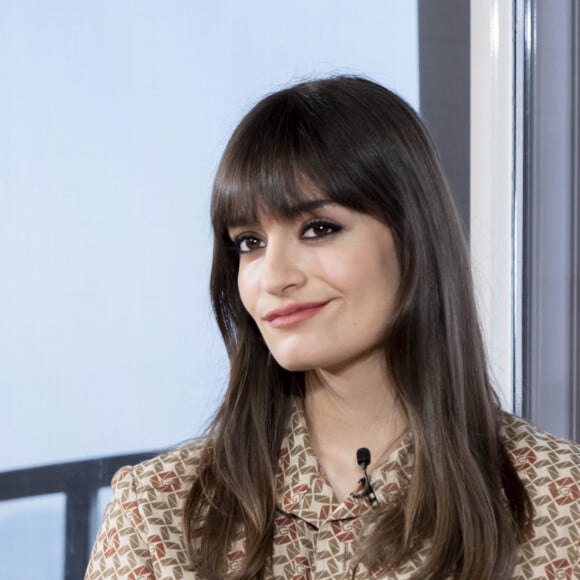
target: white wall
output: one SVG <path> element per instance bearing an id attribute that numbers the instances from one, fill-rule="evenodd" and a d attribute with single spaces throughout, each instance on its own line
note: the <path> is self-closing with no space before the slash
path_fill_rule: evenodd
<path id="1" fill-rule="evenodd" d="M 214 327 L 206 295 L 211 245 L 207 203 L 215 167 L 227 138 L 242 114 L 263 94 L 300 78 L 331 73 L 363 73 L 397 91 L 418 106 L 417 1 L 377 0 L 302 0 L 284 4 L 265 0 L 200 2 L 147 0 L 112 2 L 18 0 L 0 5 L 0 375 L 0 470 L 174 445 L 197 434 L 214 409 L 227 377 L 221 341 Z"/>

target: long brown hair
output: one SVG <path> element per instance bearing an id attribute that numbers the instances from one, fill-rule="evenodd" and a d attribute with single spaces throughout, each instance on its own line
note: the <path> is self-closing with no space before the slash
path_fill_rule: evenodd
<path id="1" fill-rule="evenodd" d="M 483 343 L 474 301 L 468 255 L 462 229 L 432 142 L 415 112 L 398 95 L 368 80 L 356 77 L 339 77 L 302 83 L 266 97 L 245 116 L 228 143 L 215 179 L 211 211 L 214 234 L 214 252 L 211 286 L 213 306 L 232 366 L 227 394 L 210 428 L 205 460 L 190 493 L 184 515 L 185 529 L 196 568 L 207 579 L 222 578 L 228 548 L 237 536 L 245 539 L 245 559 L 239 571 L 239 579 L 260 578 L 271 552 L 276 505 L 274 473 L 293 398 L 304 394 L 304 374 L 285 371 L 273 360 L 254 322 L 242 306 L 237 286 L 238 257 L 227 234 L 228 226 L 255 220 L 259 209 L 275 216 L 291 216 L 297 204 L 307 198 L 313 187 L 328 199 L 382 220 L 393 233 L 401 270 L 399 301 L 384 344 L 386 358 L 414 437 L 415 459 L 413 475 L 401 503 L 382 508 L 372 534 L 361 541 L 359 559 L 371 568 L 386 564 L 393 569 L 410 557 L 423 541 L 432 547 L 416 578 L 509 579 L 519 544 L 530 526 L 531 503 L 500 438 L 501 411 L 489 380 Z"/>

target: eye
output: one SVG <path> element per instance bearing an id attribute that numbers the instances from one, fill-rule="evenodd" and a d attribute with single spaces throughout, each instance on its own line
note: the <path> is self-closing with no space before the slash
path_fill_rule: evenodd
<path id="1" fill-rule="evenodd" d="M 243 234 L 235 238 L 234 243 L 236 249 L 239 254 L 244 254 L 253 252 L 261 248 L 265 247 L 265 242 L 255 235 L 251 234 Z"/>
<path id="2" fill-rule="evenodd" d="M 323 238 L 336 233 L 342 229 L 342 226 L 332 222 L 324 220 L 316 220 L 307 224 L 302 234 L 302 238 L 311 239 Z"/>

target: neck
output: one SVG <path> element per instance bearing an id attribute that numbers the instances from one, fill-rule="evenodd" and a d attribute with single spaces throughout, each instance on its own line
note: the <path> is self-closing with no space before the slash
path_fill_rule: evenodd
<path id="1" fill-rule="evenodd" d="M 375 361 L 367 360 L 344 369 L 318 370 L 307 375 L 305 401 L 305 411 L 310 433 L 310 441 L 322 469 L 330 481 L 339 499 L 350 491 L 360 475 L 360 469 L 356 463 L 356 449 L 366 446 L 371 452 L 370 471 L 384 460 L 406 429 L 406 416 L 397 397 L 381 357 L 377 356 Z"/>

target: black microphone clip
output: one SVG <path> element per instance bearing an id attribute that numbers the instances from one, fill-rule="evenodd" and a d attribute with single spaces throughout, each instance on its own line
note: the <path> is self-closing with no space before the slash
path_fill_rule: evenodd
<path id="1" fill-rule="evenodd" d="M 371 457 L 370 450 L 364 447 L 358 449 L 356 453 L 357 463 L 361 468 L 363 472 L 363 478 L 361 478 L 360 483 L 363 487 L 363 491 L 360 493 L 353 493 L 352 496 L 358 498 L 368 496 L 371 504 L 374 507 L 378 506 L 378 500 L 370 482 L 367 471 L 367 467 L 371 464 Z"/>
<path id="2" fill-rule="evenodd" d="M 358 449 L 356 453 L 357 463 L 361 468 L 366 473 L 366 468 L 370 465 L 371 459 L 370 449 L 364 447 Z"/>

